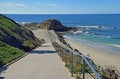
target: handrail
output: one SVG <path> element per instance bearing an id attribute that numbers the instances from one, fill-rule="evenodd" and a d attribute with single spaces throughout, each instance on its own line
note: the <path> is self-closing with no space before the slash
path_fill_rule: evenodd
<path id="1" fill-rule="evenodd" d="M 80 58 L 81 56 L 83 60 L 84 59 L 87 64 L 93 72 L 94 74 L 97 78 L 97 79 L 101 79 L 100 74 L 99 76 L 99 72 L 98 74 L 97 72 L 90 62 L 88 61 L 84 55 L 80 55 L 79 53 Z"/>
<path id="2" fill-rule="evenodd" d="M 73 54 L 78 56 L 83 59 L 83 64 L 84 62 L 83 66 L 84 64 L 83 73 L 83 79 L 84 79 L 84 77 L 85 71 L 84 73 L 85 69 L 85 61 L 90 68 L 96 77 L 98 79 L 102 79 L 99 74 L 95 69 L 91 63 L 90 63 L 86 57 L 79 52 L 77 52 L 71 49 L 64 45 L 63 47 L 63 44 L 61 44 L 55 43 L 58 44 L 61 48 L 65 48 L 63 49 L 68 50 L 73 53 Z"/>

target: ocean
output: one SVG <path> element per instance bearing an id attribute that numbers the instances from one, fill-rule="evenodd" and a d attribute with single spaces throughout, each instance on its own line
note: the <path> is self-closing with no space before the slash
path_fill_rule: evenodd
<path id="1" fill-rule="evenodd" d="M 39 23 L 43 21 L 51 18 L 52 20 L 53 18 L 59 20 L 64 25 L 68 27 L 86 27 L 87 29 L 87 33 L 81 33 L 79 32 L 74 34 L 68 33 L 64 35 L 66 38 L 70 39 L 79 43 L 83 43 L 84 44 L 89 45 L 98 49 L 100 49 L 108 51 L 111 53 L 118 54 L 120 54 L 120 14 L 7 14 L 5 15 L 12 19 L 16 21 L 17 22 L 23 23 L 26 22 L 34 22 Z M 102 26 L 102 28 L 95 28 L 98 26 Z"/>

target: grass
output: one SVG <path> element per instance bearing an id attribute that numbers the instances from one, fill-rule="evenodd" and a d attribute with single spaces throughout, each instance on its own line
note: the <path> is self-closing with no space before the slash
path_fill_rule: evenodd
<path id="1" fill-rule="evenodd" d="M 17 24 L 16 24 L 9 19 L 5 17 L 1 17 L 0 20 L 0 34 L 4 36 L 6 36 L 8 34 L 17 38 L 20 39 L 18 34 L 14 33 L 14 30 L 17 30 L 18 26 L 17 28 Z"/>
<path id="2" fill-rule="evenodd" d="M 30 31 L 26 29 L 21 26 L 21 27 L 16 23 L 12 20 L 0 14 L 0 66 L 1 66 L 8 63 L 17 58 L 23 55 L 24 54 L 26 53 L 23 51 L 23 50 L 27 51 L 32 49 L 36 47 L 38 44 L 39 46 L 39 39 L 38 41 Z M 16 45 L 13 44 L 13 46 L 9 46 L 12 45 L 11 43 L 15 43 L 11 41 L 13 41 L 13 40 L 17 42 L 16 44 L 15 42 Z M 3 39 L 7 39 L 5 40 Z M 20 50 L 21 48 L 22 50 Z M 8 42 L 7 40 L 8 39 Z M 13 47 L 14 46 L 16 47 Z"/>
<path id="3" fill-rule="evenodd" d="M 20 36 L 18 34 L 14 33 L 14 30 L 18 29 L 17 28 L 17 24 L 15 23 L 11 20 L 3 16 L 0 16 L 0 66 L 1 66 L 8 63 L 9 62 L 23 55 L 24 53 L 25 52 L 19 49 L 6 44 L 7 43 L 5 43 L 1 41 L 3 38 L 4 37 L 8 35 L 8 34 L 14 37 L 18 38 Z"/>
<path id="4" fill-rule="evenodd" d="M 6 28 L 13 30 L 17 28 L 16 26 L 18 26 L 9 19 L 5 17 L 1 17 L 3 18 L 0 18 L 0 25 L 4 26 Z"/>
<path id="5" fill-rule="evenodd" d="M 12 40 L 13 37 L 15 40 L 13 41 L 18 41 L 17 44 L 19 48 L 25 50 L 26 51 L 30 50 L 34 48 L 41 43 L 39 43 L 40 41 L 36 39 L 32 33 L 28 30 L 21 26 L 21 27 L 16 23 L 12 20 L 2 15 L 0 15 L 0 40 L 6 42 L 8 42 L 6 43 L 12 45 L 10 41 Z M 10 38 L 11 40 L 7 41 L 8 40 L 3 40 L 6 38 Z M 13 46 L 15 46 L 14 44 Z M 20 46 L 21 44 L 21 48 Z"/>
<path id="6" fill-rule="evenodd" d="M 1 66 L 8 63 L 13 60 L 23 55 L 24 53 L 25 55 L 24 51 L 21 50 L 17 48 L 10 46 L 6 44 L 1 41 L 0 42 L 0 66 Z"/>

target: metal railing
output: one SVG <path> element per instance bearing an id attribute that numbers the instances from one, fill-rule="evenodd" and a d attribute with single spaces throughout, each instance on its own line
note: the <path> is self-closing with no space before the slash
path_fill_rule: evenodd
<path id="1" fill-rule="evenodd" d="M 77 52 L 70 48 L 64 45 L 56 43 L 53 43 L 54 48 L 55 46 L 56 51 L 60 52 L 58 51 L 63 52 L 64 51 L 65 54 L 65 51 L 63 50 L 66 50 L 70 51 L 72 53 L 71 56 L 72 54 L 71 61 L 72 59 L 71 63 L 72 67 L 71 66 L 72 70 L 71 68 L 72 72 L 71 70 L 71 76 L 73 76 L 73 58 L 74 56 L 72 55 L 75 55 L 81 58 L 82 60 L 83 65 L 82 72 L 82 79 L 85 79 L 85 74 L 86 72 L 85 71 L 86 67 L 85 69 L 86 66 L 85 65 L 87 64 L 89 68 L 90 68 L 94 75 L 94 79 L 102 79 L 99 74 L 94 67 L 86 57 L 79 52 Z M 60 53 L 61 58 L 62 57 L 62 53 Z M 93 77 L 93 76 L 92 75 L 92 77 Z"/>

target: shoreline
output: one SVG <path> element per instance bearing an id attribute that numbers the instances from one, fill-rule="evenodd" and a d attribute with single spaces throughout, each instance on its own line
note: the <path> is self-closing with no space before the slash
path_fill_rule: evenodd
<path id="1" fill-rule="evenodd" d="M 66 39 L 69 39 L 75 42 L 89 46 L 99 50 L 102 50 L 108 52 L 108 53 L 116 54 L 116 55 L 120 55 L 120 46 L 119 43 L 114 43 L 115 44 L 109 42 L 109 40 L 108 41 L 104 41 L 106 38 L 103 39 L 102 38 L 100 38 L 101 42 L 99 42 L 99 38 L 96 38 L 95 40 L 91 40 L 92 37 L 91 37 L 91 35 L 88 36 L 87 38 L 84 39 L 84 37 L 82 38 L 82 36 L 79 36 L 79 35 L 73 35 L 72 34 L 69 36 L 69 34 L 68 35 L 67 34 L 62 36 L 65 37 Z M 117 42 L 114 40 L 114 42 Z M 90 37 L 90 39 L 88 37 Z M 103 43 L 102 41 L 104 41 Z M 82 34 L 81 34 L 82 35 Z M 80 37 L 80 38 L 79 38 Z M 97 41 L 96 41 L 97 40 Z M 111 41 L 111 40 L 110 40 Z"/>
<path id="2" fill-rule="evenodd" d="M 68 43 L 72 46 L 70 47 L 72 47 L 79 50 L 83 55 L 88 56 L 89 55 L 91 59 L 95 62 L 96 65 L 99 65 L 105 68 L 107 66 L 111 66 L 118 70 L 120 73 L 120 62 L 119 64 L 120 55 L 115 54 L 111 53 L 108 52 L 103 50 L 94 48 L 92 46 L 84 45 L 86 44 L 81 44 L 69 39 L 65 38 L 65 39 L 67 42 Z"/>

